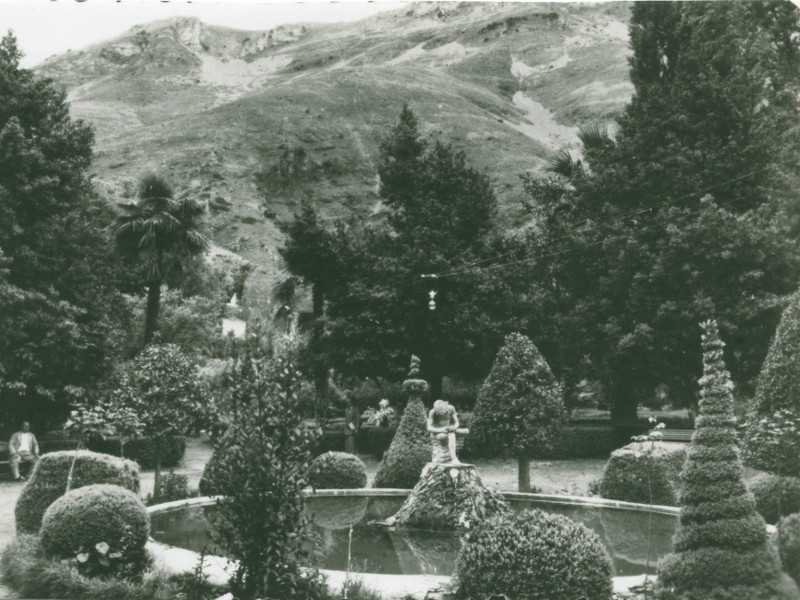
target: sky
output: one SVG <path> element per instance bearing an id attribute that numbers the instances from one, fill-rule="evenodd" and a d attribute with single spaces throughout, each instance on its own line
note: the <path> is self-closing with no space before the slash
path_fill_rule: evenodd
<path id="1" fill-rule="evenodd" d="M 119 36 L 135 25 L 175 16 L 196 16 L 205 23 L 249 30 L 267 30 L 284 23 L 333 22 L 355 20 L 383 11 L 398 8 L 403 3 L 385 0 L 373 2 L 354 0 L 337 2 L 323 1 L 298 2 L 294 1 L 230 0 L 173 0 L 168 2 L 157 0 L 88 0 L 80 2 L 73 0 L 0 0 L 0 36 L 12 29 L 25 56 L 22 62 L 22 67 L 31 68 L 51 55 L 78 49 Z"/>

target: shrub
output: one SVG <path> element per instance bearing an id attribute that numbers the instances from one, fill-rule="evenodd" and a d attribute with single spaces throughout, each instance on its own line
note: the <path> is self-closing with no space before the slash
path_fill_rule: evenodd
<path id="1" fill-rule="evenodd" d="M 139 492 L 139 466 L 131 461 L 108 455 L 85 451 L 71 452 L 59 452 L 43 455 L 37 464 L 28 482 L 23 489 L 15 508 L 16 525 L 18 533 L 36 533 L 39 529 L 44 513 L 51 503 L 65 493 L 70 466 L 75 458 L 71 488 L 76 489 L 87 485 L 104 483 L 118 485 L 137 493 Z"/>
<path id="2" fill-rule="evenodd" d="M 144 566 L 145 558 L 144 547 L 149 535 L 150 527 L 149 515 L 137 494 L 119 486 L 103 484 L 95 484 L 72 490 L 52 503 L 44 515 L 40 533 L 41 547 L 46 556 L 59 559 L 77 559 L 79 569 L 87 573 L 114 572 L 126 567 L 133 567 L 133 571 Z"/>
<path id="3" fill-rule="evenodd" d="M 472 419 L 471 433 L 466 442 L 470 446 L 478 446 L 505 456 L 517 458 L 519 465 L 519 490 L 525 492 L 530 491 L 530 457 L 536 453 L 551 450 L 556 444 L 559 432 L 567 417 L 562 388 L 541 353 L 526 336 L 514 332 L 508 336 L 479 392 Z"/>
<path id="4" fill-rule="evenodd" d="M 800 291 L 791 297 L 784 311 L 759 375 L 755 397 L 756 411 L 761 415 L 769 415 L 780 409 L 788 409 L 796 413 L 800 412 L 800 371 L 797 367 L 797 362 L 800 357 Z"/>
<path id="5" fill-rule="evenodd" d="M 796 581 L 800 581 L 800 514 L 796 513 L 782 519 L 781 518 L 778 539 L 778 544 L 781 561 L 784 570 Z"/>
<path id="6" fill-rule="evenodd" d="M 373 486 L 377 488 L 413 488 L 419 480 L 423 468 L 431 459 L 432 454 L 430 437 L 426 428 L 427 418 L 421 398 L 417 397 L 409 400 L 391 444 L 378 466 Z"/>
<path id="7" fill-rule="evenodd" d="M 309 600 L 326 595 L 324 585 L 315 573 L 300 570 L 310 551 L 303 513 L 305 478 L 311 459 L 311 450 L 319 431 L 303 428 L 296 394 L 302 382 L 290 359 L 282 356 L 267 357 L 255 337 L 245 342 L 231 378 L 231 395 L 234 405 L 240 407 L 221 447 L 216 450 L 216 466 L 209 475 L 208 485 L 227 494 L 218 502 L 213 517 L 213 541 L 225 550 L 227 556 L 239 563 L 230 583 L 235 598 L 265 597 Z M 292 356 L 291 347 L 285 354 Z"/>
<path id="8" fill-rule="evenodd" d="M 161 476 L 158 488 L 154 489 L 154 494 L 149 500 L 148 504 L 157 504 L 186 499 L 193 495 L 189 489 L 188 479 L 187 475 L 171 472 Z"/>
<path id="9" fill-rule="evenodd" d="M 586 527 L 562 515 L 549 514 L 539 510 L 527 510 L 520 512 L 495 516 L 483 522 L 467 535 L 457 559 L 458 598 L 471 599 L 504 595 L 515 600 L 574 600 L 578 598 L 590 598 L 594 600 L 610 600 L 612 596 L 612 563 L 598 536 Z"/>
<path id="10" fill-rule="evenodd" d="M 674 553 L 667 556 L 660 565 L 657 593 L 659 599 L 720 598 L 763 598 L 763 590 L 777 586 L 782 573 L 776 550 L 768 545 L 764 521 L 756 512 L 753 498 L 744 485 L 743 471 L 738 452 L 733 406 L 732 383 L 723 361 L 723 343 L 720 339 L 716 323 L 709 321 L 702 324 L 703 374 L 701 378 L 700 414 L 696 424 L 697 429 L 681 473 L 680 522 L 674 541 Z"/>
<path id="11" fill-rule="evenodd" d="M 780 516 L 789 515 L 800 511 L 800 478 L 792 477 L 778 477 L 777 475 L 764 473 L 757 476 L 749 482 L 749 487 L 755 499 L 756 510 L 760 513 L 766 522 L 773 524 L 777 522 Z M 780 509 L 781 515 L 779 515 L 778 502 L 779 489 L 781 494 L 780 501 Z"/>
<path id="12" fill-rule="evenodd" d="M 0 574 L 4 583 L 14 590 L 18 597 L 48 599 L 77 598 L 84 600 L 107 600 L 111 598 L 122 600 L 175 600 L 180 598 L 181 587 L 176 578 L 169 577 L 161 571 L 149 572 L 138 578 L 107 578 L 89 577 L 79 572 L 75 565 L 47 558 L 41 550 L 38 535 L 20 534 L 0 555 Z"/>
<path id="13" fill-rule="evenodd" d="M 314 459 L 309 467 L 308 478 L 309 484 L 316 489 L 333 489 L 362 488 L 366 486 L 367 479 L 366 468 L 362 460 L 353 454 L 341 452 L 329 452 Z"/>
<path id="14" fill-rule="evenodd" d="M 123 456 L 128 459 L 136 461 L 143 469 L 154 469 L 157 461 L 155 442 L 151 439 L 141 438 L 127 441 L 122 449 L 119 438 L 91 440 L 88 445 L 90 450 L 105 453 L 116 456 Z M 178 466 L 183 458 L 186 448 L 186 438 L 182 436 L 168 436 L 162 440 L 159 451 L 161 459 L 161 466 L 168 468 Z"/>
<path id="15" fill-rule="evenodd" d="M 613 452 L 604 469 L 600 489 L 601 495 L 606 498 L 634 502 L 673 505 L 677 504 L 678 480 L 686 453 L 684 445 L 649 441 L 647 442 L 635 442 Z"/>

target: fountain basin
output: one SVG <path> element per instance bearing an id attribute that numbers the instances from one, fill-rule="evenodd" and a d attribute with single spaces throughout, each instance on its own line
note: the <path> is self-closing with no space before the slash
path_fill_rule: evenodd
<path id="1" fill-rule="evenodd" d="M 343 490 L 320 490 L 308 493 L 306 511 L 310 520 L 309 529 L 318 534 L 322 542 L 322 553 L 313 566 L 330 571 L 345 571 L 349 528 L 353 527 L 351 569 L 363 574 L 446 577 L 453 575 L 460 537 L 457 533 L 399 530 L 393 531 L 367 525 L 371 521 L 382 520 L 395 513 L 411 490 L 377 489 Z M 595 498 L 507 492 L 502 495 L 515 510 L 534 508 L 566 515 L 596 531 L 612 558 L 616 577 L 637 577 L 654 573 L 659 558 L 670 551 L 679 511 L 677 507 L 653 506 Z M 153 535 L 162 554 L 170 547 L 213 555 L 223 552 L 212 543 L 209 534 L 209 519 L 218 498 L 204 497 L 163 504 L 150 507 Z"/>

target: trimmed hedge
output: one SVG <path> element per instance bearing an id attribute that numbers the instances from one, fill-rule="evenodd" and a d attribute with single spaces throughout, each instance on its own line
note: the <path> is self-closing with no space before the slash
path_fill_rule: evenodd
<path id="1" fill-rule="evenodd" d="M 782 519 L 781 518 L 779 530 L 781 535 L 776 534 L 782 566 L 785 571 L 796 581 L 800 581 L 800 514 L 796 513 Z"/>
<path id="2" fill-rule="evenodd" d="M 226 495 L 226 490 L 221 488 L 216 482 L 225 479 L 223 469 L 224 458 L 228 447 L 233 443 L 236 434 L 235 430 L 235 426 L 230 426 L 222 437 L 217 442 L 211 457 L 204 467 L 204 471 L 198 486 L 199 493 L 204 496 Z"/>
<path id="3" fill-rule="evenodd" d="M 72 485 L 72 490 L 89 485 L 104 483 L 118 485 L 138 494 L 140 488 L 139 477 L 139 467 L 135 462 L 104 454 L 87 451 L 69 452 L 65 451 L 46 454 L 42 456 L 21 493 L 15 508 L 16 527 L 18 533 L 38 533 L 44 513 L 51 503 L 64 494 L 71 463 L 75 457 Z"/>
<path id="4" fill-rule="evenodd" d="M 54 501 L 47 510 L 43 518 L 40 532 L 41 546 L 46 556 L 70 559 L 75 557 L 78 552 L 90 551 L 103 541 L 109 545 L 109 553 L 121 553 L 120 562 L 130 564 L 144 564 L 144 548 L 150 532 L 150 519 L 144 505 L 136 494 L 120 486 L 104 484 L 97 484 L 82 487 L 71 491 Z"/>
<path id="5" fill-rule="evenodd" d="M 193 493 L 189 490 L 188 475 L 177 473 L 171 471 L 161 475 L 160 482 L 153 495 L 148 497 L 148 505 L 152 505 L 162 503 L 181 500 L 192 497 Z"/>
<path id="6" fill-rule="evenodd" d="M 612 596 L 612 562 L 598 536 L 586 527 L 562 515 L 546 513 L 538 509 L 494 516 L 480 524 L 466 536 L 457 560 L 458 598 L 469 599 L 506 596 L 515 600 L 574 600 L 581 598 L 596 600 L 610 600 Z"/>
<path id="7" fill-rule="evenodd" d="M 755 499 L 756 509 L 767 523 L 775 524 L 780 517 L 800 512 L 800 478 L 792 477 L 778 477 L 777 475 L 764 473 L 757 476 L 749 482 L 749 488 Z M 781 500 L 780 516 L 778 508 L 778 499 L 779 489 L 781 493 Z"/>
<path id="8" fill-rule="evenodd" d="M 160 571 L 149 572 L 136 579 L 89 577 L 80 573 L 74 565 L 45 557 L 41 549 L 38 536 L 23 534 L 17 536 L 11 544 L 3 550 L 0 560 L 0 573 L 3 582 L 15 591 L 18 597 L 48 599 L 78 598 L 82 600 L 175 600 L 181 597 L 182 587 L 178 578 L 168 576 Z M 196 593 L 189 597 L 199 599 L 203 597 L 216 597 L 221 592 L 217 591 L 211 595 L 202 596 Z"/>
<path id="9" fill-rule="evenodd" d="M 366 486 L 367 480 L 366 467 L 361 459 L 352 454 L 341 452 L 329 452 L 315 458 L 309 466 L 308 477 L 309 484 L 315 489 L 335 489 L 362 488 Z"/>
<path id="10" fill-rule="evenodd" d="M 152 439 L 141 438 L 128 441 L 124 446 L 124 458 L 136 461 L 144 469 L 153 469 L 156 465 L 156 458 L 155 445 Z M 169 468 L 178 466 L 183 458 L 186 448 L 186 438 L 182 436 L 172 436 L 165 439 L 161 444 L 161 468 Z M 93 439 L 88 445 L 90 450 L 117 456 L 123 456 L 123 451 L 119 438 Z"/>
<path id="11" fill-rule="evenodd" d="M 730 598 L 754 598 L 797 599 L 797 590 L 784 594 L 779 591 L 781 584 L 781 567 L 776 548 L 767 542 L 764 520 L 757 514 L 753 498 L 744 485 L 743 470 L 736 443 L 736 432 L 733 417 L 733 386 L 723 360 L 723 345 L 715 321 L 703 322 L 703 375 L 699 381 L 701 390 L 700 409 L 696 434 L 689 449 L 681 476 L 681 510 L 679 527 L 674 539 L 674 551 L 664 559 L 660 565 L 656 592 L 658 600 Z M 771 589 L 772 596 L 763 596 L 763 590 Z"/>
<path id="12" fill-rule="evenodd" d="M 419 480 L 423 468 L 431 459 L 432 454 L 430 437 L 426 428 L 427 418 L 422 400 L 417 396 L 409 400 L 391 445 L 378 467 L 373 487 L 378 488 L 413 488 Z"/>
<path id="13" fill-rule="evenodd" d="M 662 505 L 677 505 L 680 472 L 686 455 L 686 450 L 683 445 L 649 441 L 647 442 L 635 442 L 614 451 L 605 466 L 600 486 L 600 494 L 605 498 L 634 502 Z"/>

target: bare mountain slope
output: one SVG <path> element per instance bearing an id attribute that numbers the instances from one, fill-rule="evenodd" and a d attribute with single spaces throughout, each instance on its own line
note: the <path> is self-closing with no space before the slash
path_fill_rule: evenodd
<path id="1" fill-rule="evenodd" d="M 380 214 L 375 161 L 379 136 L 395 122 L 403 102 L 410 102 L 427 131 L 465 150 L 470 161 L 492 175 L 507 224 L 519 216 L 519 174 L 538 167 L 551 150 L 573 142 L 576 125 L 610 121 L 632 94 L 627 72 L 627 4 L 596 5 L 508 3 L 417 3 L 358 22 L 332 25 L 295 25 L 255 33 L 210 26 L 191 18 L 172 19 L 137 27 L 118 39 L 47 60 L 38 70 L 67 87 L 74 115 L 94 124 L 97 134 L 96 180 L 114 198 L 130 197 L 136 177 L 149 168 L 166 173 L 180 190 L 210 203 L 214 241 L 270 269 L 277 264 L 274 250 L 280 238 L 273 220 L 290 216 L 303 196 L 317 199 L 326 216 Z M 261 199 L 267 198 L 267 216 L 262 215 Z"/>

